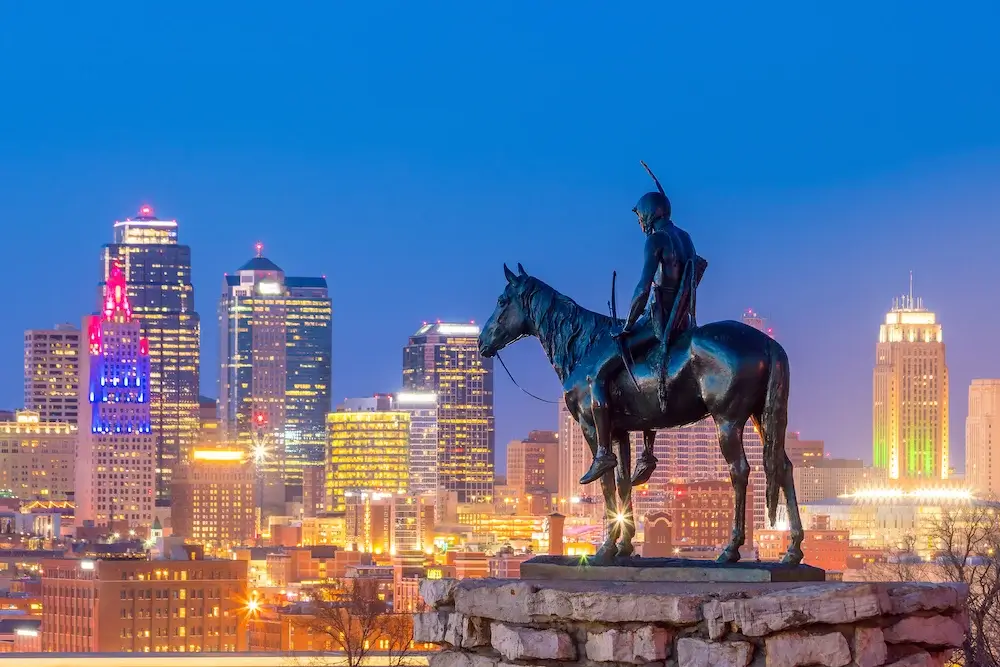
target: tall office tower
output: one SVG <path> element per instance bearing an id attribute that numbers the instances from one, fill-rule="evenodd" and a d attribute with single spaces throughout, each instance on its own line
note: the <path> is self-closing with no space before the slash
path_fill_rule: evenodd
<path id="1" fill-rule="evenodd" d="M 745 324 L 761 331 L 772 337 L 774 336 L 773 328 L 769 326 L 767 318 L 759 314 L 752 309 L 748 309 L 742 313 L 742 322 Z"/>
<path id="2" fill-rule="evenodd" d="M 346 512 L 346 499 L 349 494 L 403 494 L 408 492 L 410 475 L 409 452 L 410 412 L 393 410 L 391 397 L 386 394 L 366 399 L 349 399 L 334 412 L 327 415 L 328 441 L 325 494 L 328 512 Z"/>
<path id="3" fill-rule="evenodd" d="M 946 480 L 949 474 L 948 389 L 948 373 L 941 327 L 934 313 L 924 308 L 921 299 L 912 297 L 912 276 L 910 294 L 895 300 L 880 329 L 873 379 L 873 446 L 875 467 L 886 468 L 890 480 Z"/>
<path id="4" fill-rule="evenodd" d="M 594 485 L 584 486 L 579 483 L 580 478 L 585 474 L 591 464 L 593 457 L 589 446 L 578 423 L 573 418 L 564 402 L 560 401 L 558 406 L 559 442 L 559 457 L 558 508 L 566 513 L 573 498 L 578 499 L 585 496 L 600 496 L 600 491 Z"/>
<path id="5" fill-rule="evenodd" d="M 969 391 L 969 408 L 966 424 L 966 482 L 981 495 L 1000 496 L 1000 379 L 973 379 Z"/>
<path id="6" fill-rule="evenodd" d="M 40 422 L 60 422 L 77 424 L 77 407 L 80 375 L 79 368 L 80 330 L 72 324 L 61 324 L 50 330 L 29 330 L 25 332 L 24 361 L 24 405 L 26 410 L 38 412 Z"/>
<path id="7" fill-rule="evenodd" d="M 234 274 L 225 276 L 219 307 L 221 354 L 219 413 L 227 441 L 250 449 L 256 440 L 262 440 L 268 455 L 263 467 L 267 480 L 267 505 L 274 509 L 285 501 L 287 495 L 301 497 L 304 465 L 322 465 L 326 444 L 326 416 L 330 403 L 331 345 L 331 306 L 325 278 L 305 278 L 287 277 L 282 269 L 262 255 L 262 245 L 257 243 L 257 254 Z"/>
<path id="8" fill-rule="evenodd" d="M 107 282 L 102 313 L 84 318 L 84 329 L 87 333 L 87 354 L 81 354 L 81 378 L 79 408 L 79 439 L 76 475 L 76 516 L 78 524 L 89 520 L 98 526 L 118 525 L 145 532 L 152 526 L 155 484 L 156 440 L 151 431 L 151 365 L 148 342 L 141 334 L 140 321 L 133 316 L 124 275 L 120 265 L 113 263 Z"/>
<path id="9" fill-rule="evenodd" d="M 529 495 L 538 495 L 550 497 L 558 493 L 559 467 L 559 444 L 558 433 L 551 431 L 531 431 L 526 439 L 509 442 L 507 449 L 507 486 L 515 489 L 520 499 L 524 499 Z"/>
<path id="10" fill-rule="evenodd" d="M 410 417 L 409 447 L 410 475 L 409 490 L 411 494 L 418 495 L 437 492 L 438 486 L 438 402 L 437 395 L 432 392 L 398 392 L 394 398 L 394 409 L 409 413 Z"/>
<path id="11" fill-rule="evenodd" d="M 200 363 L 200 319 L 195 310 L 194 291 L 191 276 L 191 248 L 178 243 L 178 224 L 176 220 L 160 220 L 149 205 L 140 208 L 136 217 L 114 222 L 114 243 L 104 246 L 102 253 L 102 275 L 106 285 L 115 261 L 123 268 L 132 312 L 139 317 L 142 335 L 148 340 L 151 371 L 149 399 L 152 418 L 152 434 L 156 441 L 156 501 L 169 504 L 173 468 L 197 442 L 198 434 Z"/>
<path id="12" fill-rule="evenodd" d="M 668 490 L 669 484 L 705 481 L 730 481 L 729 467 L 721 452 L 716 424 L 711 418 L 707 418 L 687 426 L 657 431 L 654 446 L 654 454 L 658 460 L 657 467 L 648 484 L 651 489 Z M 766 500 L 764 491 L 766 480 L 763 467 L 763 442 L 750 421 L 745 425 L 743 437 L 744 450 L 751 469 L 750 480 L 753 493 L 753 508 L 754 526 L 759 529 L 766 528 Z M 633 434 L 633 462 L 641 451 L 642 439 L 640 434 Z"/>
<path id="13" fill-rule="evenodd" d="M 0 489 L 8 490 L 21 500 L 44 500 L 65 501 L 73 498 L 75 481 L 77 428 L 74 423 L 42 421 L 38 411 L 16 411 L 14 421 L 0 421 Z"/>
<path id="14" fill-rule="evenodd" d="M 493 359 L 480 356 L 478 349 L 479 327 L 473 324 L 437 323 L 424 325 L 410 337 L 403 355 L 403 390 L 408 391 L 424 391 L 437 393 L 438 399 L 438 488 L 457 493 L 458 502 L 492 502 L 494 481 L 494 432 Z"/>

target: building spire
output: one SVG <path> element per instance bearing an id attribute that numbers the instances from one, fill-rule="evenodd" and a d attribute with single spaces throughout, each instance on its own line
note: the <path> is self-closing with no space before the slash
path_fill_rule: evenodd
<path id="1" fill-rule="evenodd" d="M 914 271 L 910 270 L 909 275 L 909 307 L 913 309 L 913 272 Z"/>
<path id="2" fill-rule="evenodd" d="M 255 245 L 256 257 L 258 258 L 262 258 L 263 244 L 261 241 L 257 241 Z"/>
<path id="3" fill-rule="evenodd" d="M 132 317 L 132 310 L 128 299 L 126 279 L 119 261 L 116 259 L 111 262 L 109 273 L 104 290 L 104 306 L 103 313 L 105 321 L 113 321 L 130 322 Z"/>

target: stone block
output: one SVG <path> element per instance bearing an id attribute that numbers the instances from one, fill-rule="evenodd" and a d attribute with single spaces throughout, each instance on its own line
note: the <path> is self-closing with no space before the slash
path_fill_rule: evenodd
<path id="1" fill-rule="evenodd" d="M 498 659 L 473 653 L 465 653 L 447 650 L 430 654 L 428 658 L 429 667 L 497 667 Z"/>
<path id="2" fill-rule="evenodd" d="M 446 635 L 449 617 L 449 612 L 435 612 L 414 613 L 413 624 L 413 638 L 415 642 L 427 642 L 440 644 L 446 641 Z"/>
<path id="3" fill-rule="evenodd" d="M 453 646 L 470 649 L 490 645 L 490 625 L 488 620 L 477 617 L 471 617 L 455 612 L 449 614 L 445 635 L 445 642 Z"/>
<path id="4" fill-rule="evenodd" d="M 421 597 L 428 606 L 435 609 L 454 605 L 454 592 L 459 580 L 454 579 L 422 579 L 419 585 L 419 593 Z"/>
<path id="5" fill-rule="evenodd" d="M 787 589 L 746 599 L 713 600 L 704 605 L 703 614 L 708 623 L 710 634 L 714 639 L 724 633 L 725 623 L 733 622 L 737 630 L 750 637 L 759 637 L 783 630 L 815 624 L 830 624 L 853 623 L 860 620 L 881 616 L 886 595 L 876 584 L 824 584 Z"/>
<path id="6" fill-rule="evenodd" d="M 587 659 L 598 662 L 611 662 L 628 663 L 641 665 L 665 659 L 669 653 L 672 633 L 666 629 L 653 626 L 646 626 L 636 629 L 612 629 L 601 632 L 588 633 L 586 645 Z"/>
<path id="7" fill-rule="evenodd" d="M 576 660 L 576 649 L 571 638 L 567 633 L 553 629 L 541 630 L 517 626 L 510 626 L 503 623 L 493 622 L 491 626 L 491 645 L 507 660 Z"/>
<path id="8" fill-rule="evenodd" d="M 851 663 L 851 652 L 847 641 L 841 632 L 835 632 L 820 634 L 810 634 L 802 632 L 787 632 L 765 638 L 766 667 L 801 667 L 809 665 L 821 665 L 825 667 L 843 667 Z"/>
<path id="9" fill-rule="evenodd" d="M 884 637 L 886 642 L 895 644 L 908 643 L 939 647 L 961 647 L 964 640 L 966 629 L 956 621 L 947 616 L 915 617 L 905 618 L 884 630 Z"/>
<path id="10" fill-rule="evenodd" d="M 885 667 L 941 667 L 941 662 L 934 656 L 927 652 L 922 651 L 917 653 L 912 654 Z"/>
<path id="11" fill-rule="evenodd" d="M 683 637 L 677 641 L 677 657 L 678 667 L 747 667 L 753 657 L 754 646 L 748 642 L 712 642 L 690 637 Z"/>
<path id="12" fill-rule="evenodd" d="M 884 664 L 887 658 L 887 648 L 882 629 L 875 627 L 857 627 L 854 632 L 853 643 L 853 649 L 854 663 L 859 667 L 877 667 Z"/>
<path id="13" fill-rule="evenodd" d="M 961 583 L 906 583 L 887 585 L 887 604 L 884 611 L 890 615 L 907 615 L 923 611 L 935 611 L 942 612 L 954 610 L 958 611 L 964 607 L 968 594 L 968 585 Z"/>

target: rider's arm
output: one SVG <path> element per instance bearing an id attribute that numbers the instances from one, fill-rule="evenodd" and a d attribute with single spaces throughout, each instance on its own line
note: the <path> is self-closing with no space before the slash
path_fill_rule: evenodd
<path id="1" fill-rule="evenodd" d="M 651 235 L 646 241 L 644 251 L 645 260 L 640 279 L 635 290 L 627 320 L 623 331 L 630 331 L 645 310 L 659 263 L 660 248 Z"/>

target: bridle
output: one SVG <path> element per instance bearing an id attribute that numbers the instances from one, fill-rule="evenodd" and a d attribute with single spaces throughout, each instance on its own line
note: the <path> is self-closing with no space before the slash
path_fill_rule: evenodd
<path id="1" fill-rule="evenodd" d="M 511 381 L 518 389 L 527 395 L 541 402 L 552 404 L 557 404 L 562 401 L 556 400 L 549 400 L 538 396 L 523 388 L 514 378 L 500 355 L 498 350 L 495 355 L 498 360 Z"/>

